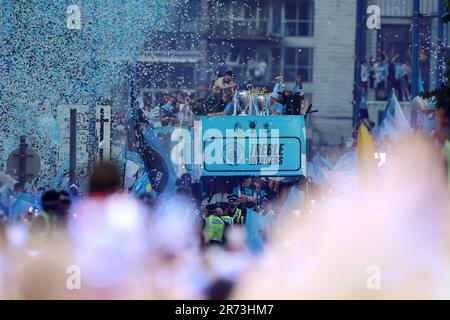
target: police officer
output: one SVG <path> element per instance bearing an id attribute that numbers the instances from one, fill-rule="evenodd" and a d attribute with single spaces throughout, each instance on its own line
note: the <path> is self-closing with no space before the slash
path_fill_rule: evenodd
<path id="1" fill-rule="evenodd" d="M 223 214 L 223 210 L 221 208 L 217 208 L 217 215 L 220 216 L 223 221 L 228 225 L 233 225 L 234 221 L 233 217 L 227 214 Z"/>
<path id="2" fill-rule="evenodd" d="M 228 197 L 228 200 L 230 204 L 230 206 L 228 210 L 229 215 L 233 218 L 233 222 L 237 224 L 244 224 L 244 218 L 243 211 L 237 207 L 237 203 L 238 197 L 234 195 L 232 195 Z"/>
<path id="3" fill-rule="evenodd" d="M 44 193 L 41 199 L 41 205 L 43 210 L 41 211 L 39 216 L 35 219 L 37 220 L 41 217 L 47 230 L 50 230 L 55 220 L 55 218 L 58 214 L 58 210 L 60 203 L 60 195 L 57 191 L 53 190 L 49 190 Z"/>
<path id="4" fill-rule="evenodd" d="M 225 224 L 224 225 L 224 232 L 222 244 L 227 245 L 228 241 L 228 239 L 229 229 L 233 227 L 234 221 L 233 217 L 227 214 L 224 214 L 224 213 L 223 209 L 219 207 L 219 208 L 216 209 L 216 215 L 220 217 Z M 227 213 L 228 211 L 228 207 L 226 211 Z"/>
<path id="5" fill-rule="evenodd" d="M 60 191 L 59 194 L 59 206 L 57 211 L 57 215 L 55 217 L 55 222 L 58 227 L 65 227 L 68 221 L 69 217 L 69 209 L 71 205 L 72 201 L 72 200 L 69 193 L 65 191 Z"/>
<path id="6" fill-rule="evenodd" d="M 41 205 L 42 209 L 37 217 L 31 222 L 30 229 L 30 233 L 33 237 L 33 239 L 38 245 L 45 241 L 53 230 L 55 216 L 57 216 L 58 208 L 60 204 L 60 195 L 57 191 L 53 190 L 49 190 L 44 193 L 41 198 Z"/>
<path id="7" fill-rule="evenodd" d="M 203 222 L 203 232 L 206 244 L 222 244 L 225 230 L 225 222 L 221 219 L 220 215 L 222 211 L 218 211 L 216 205 L 208 205 L 206 208 L 207 212 Z"/>

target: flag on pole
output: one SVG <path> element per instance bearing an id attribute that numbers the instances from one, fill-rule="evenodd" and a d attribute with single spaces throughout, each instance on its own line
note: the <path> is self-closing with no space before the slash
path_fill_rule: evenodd
<path id="1" fill-rule="evenodd" d="M 381 138 L 388 136 L 392 138 L 397 139 L 412 133 L 412 129 L 401 108 L 396 96 L 394 88 L 392 90 L 387 101 L 386 107 L 383 113 L 381 123 L 379 127 L 379 134 Z"/>
<path id="2" fill-rule="evenodd" d="M 423 83 L 423 79 L 421 70 L 419 68 L 418 83 L 418 90 L 419 94 L 425 91 L 424 88 Z"/>
<path id="3" fill-rule="evenodd" d="M 377 167 L 377 163 L 375 157 L 375 147 L 373 142 L 372 137 L 367 128 L 364 124 L 360 124 L 358 131 L 357 142 L 357 155 L 358 177 L 359 183 L 361 187 L 365 188 L 369 188 L 373 186 L 374 179 L 376 174 Z"/>
<path id="4" fill-rule="evenodd" d="M 307 168 L 308 176 L 312 177 L 313 181 L 317 184 L 322 185 L 324 185 L 326 181 L 324 172 L 326 172 L 332 170 L 333 166 L 333 165 L 329 160 L 318 153 L 314 156 L 314 157 L 312 162 L 307 162 Z"/>
<path id="5" fill-rule="evenodd" d="M 133 186 L 131 192 L 136 195 L 140 196 L 145 194 L 150 195 L 154 198 L 157 196 L 155 191 L 153 189 L 147 172 L 146 172 L 140 177 L 139 177 L 135 184 Z"/>
<path id="6" fill-rule="evenodd" d="M 252 252 L 257 253 L 261 251 L 263 247 L 264 243 L 264 233 L 270 222 L 269 218 L 258 213 L 250 209 L 247 209 L 246 220 L 245 224 L 246 238 L 246 242 L 247 246 Z"/>
<path id="7" fill-rule="evenodd" d="M 173 192 L 175 188 L 176 176 L 172 163 L 167 155 L 163 151 L 151 125 L 143 122 L 143 101 L 140 95 L 139 85 L 137 79 L 137 73 L 135 67 L 132 72 L 132 76 L 130 82 L 130 86 L 128 102 L 128 120 L 130 124 L 131 130 L 133 130 L 134 144 L 137 149 L 145 168 L 146 174 L 143 179 L 147 178 L 149 182 L 152 191 L 159 195 Z"/>
<path id="8" fill-rule="evenodd" d="M 358 180 L 357 171 L 357 152 L 352 150 L 345 153 L 339 158 L 331 170 L 325 172 L 325 177 L 328 183 L 334 188 L 339 188 L 343 186 L 352 186 L 356 185 Z"/>

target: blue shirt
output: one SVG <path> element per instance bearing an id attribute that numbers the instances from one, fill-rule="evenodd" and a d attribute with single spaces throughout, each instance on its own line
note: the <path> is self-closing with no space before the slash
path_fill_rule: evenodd
<path id="1" fill-rule="evenodd" d="M 362 94 L 361 97 L 360 106 L 359 104 L 359 109 L 366 109 L 368 108 L 367 101 L 367 92 L 366 94 Z"/>
<path id="2" fill-rule="evenodd" d="M 281 83 L 276 83 L 273 89 L 272 93 L 277 94 L 279 93 L 277 92 L 281 92 L 283 88 Z"/>
<path id="3" fill-rule="evenodd" d="M 172 117 L 173 115 L 173 107 L 172 102 L 168 101 L 170 102 L 168 102 L 160 107 L 160 113 L 161 113 L 163 117 Z"/>
<path id="4" fill-rule="evenodd" d="M 295 83 L 292 90 L 294 94 L 295 93 L 300 93 L 301 91 L 301 90 L 298 84 L 296 83 Z"/>
<path id="5" fill-rule="evenodd" d="M 243 187 L 243 189 L 242 191 L 240 186 L 235 186 L 232 191 L 233 195 L 238 196 L 238 197 L 242 194 L 248 196 L 253 196 L 255 191 L 253 188 L 249 187 Z"/>
<path id="6" fill-rule="evenodd" d="M 226 114 L 227 115 L 233 115 L 234 113 L 234 103 L 232 102 L 228 102 L 224 109 L 224 111 Z"/>
<path id="7" fill-rule="evenodd" d="M 256 191 L 257 195 L 257 204 L 261 204 L 264 198 L 265 197 L 267 196 L 267 192 L 265 190 L 261 189 Z"/>
<path id="8" fill-rule="evenodd" d="M 173 108 L 172 102 L 170 101 L 168 101 L 168 102 L 161 106 L 161 108 L 168 112 L 172 112 Z"/>
<path id="9" fill-rule="evenodd" d="M 277 102 L 278 103 L 276 103 L 272 105 L 272 109 L 276 112 L 281 113 L 279 114 L 283 114 L 283 105 Z"/>
<path id="10" fill-rule="evenodd" d="M 254 191 L 255 191 L 253 188 L 249 187 L 244 187 L 244 191 L 243 194 L 247 196 L 252 196 L 254 195 Z"/>
<path id="11" fill-rule="evenodd" d="M 388 69 L 386 65 L 378 64 L 376 68 L 375 67 L 376 77 L 376 82 L 380 82 L 385 80 L 385 76 L 387 75 Z"/>
<path id="12" fill-rule="evenodd" d="M 237 186 L 233 188 L 232 193 L 234 195 L 238 197 L 241 195 L 241 191 L 240 186 Z"/>
<path id="13" fill-rule="evenodd" d="M 400 80 L 401 79 L 402 69 L 402 65 L 400 64 L 396 64 L 395 67 L 395 78 L 396 80 Z"/>

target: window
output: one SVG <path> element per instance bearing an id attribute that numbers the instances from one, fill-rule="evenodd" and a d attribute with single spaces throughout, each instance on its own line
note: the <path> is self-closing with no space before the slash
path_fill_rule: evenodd
<path id="1" fill-rule="evenodd" d="M 283 4 L 279 1 L 273 1 L 272 4 L 272 13 L 273 17 L 272 24 L 272 34 L 277 35 L 281 35 L 281 23 L 282 17 L 281 19 L 282 13 L 281 4 Z"/>
<path id="2" fill-rule="evenodd" d="M 214 34 L 224 36 L 229 36 L 231 35 L 236 37 L 247 36 L 252 36 L 263 37 L 269 35 L 269 5 L 266 1 L 260 0 L 240 0 L 238 1 L 221 1 L 216 3 L 214 7 L 215 13 Z"/>
<path id="3" fill-rule="evenodd" d="M 271 79 L 273 79 L 278 76 L 281 75 L 281 68 L 282 52 L 280 48 L 272 48 L 270 54 L 271 52 L 270 65 Z"/>
<path id="4" fill-rule="evenodd" d="M 214 17 L 214 27 L 213 34 L 223 36 L 250 36 L 263 37 L 271 35 L 298 36 L 312 36 L 313 32 L 313 23 L 314 17 L 313 10 L 314 6 L 313 0 L 288 0 L 284 2 L 280 0 L 274 0 L 270 1 L 266 0 L 218 0 L 213 3 Z"/>
<path id="5" fill-rule="evenodd" d="M 271 61 L 274 68 L 276 70 L 278 66 L 278 70 L 275 72 L 279 73 L 279 69 L 281 62 L 281 49 L 279 48 L 273 48 L 271 49 L 272 53 L 272 61 Z"/>
<path id="6" fill-rule="evenodd" d="M 292 0 L 285 3 L 284 18 L 284 35 L 293 37 L 300 36 L 313 36 L 313 22 L 314 18 L 313 7 L 313 0 L 304 0 L 292 1 Z"/>
<path id="7" fill-rule="evenodd" d="M 224 45 L 218 44 L 210 47 L 211 58 L 210 63 L 215 66 L 223 72 L 227 69 L 232 69 L 235 74 L 235 82 L 241 84 L 250 79 L 255 80 L 255 67 L 254 63 L 257 62 L 264 61 L 266 65 L 266 69 L 258 77 L 261 81 L 265 81 L 269 74 L 269 66 L 272 64 L 271 59 L 271 54 L 270 49 L 263 45 L 249 47 L 247 43 L 232 42 Z M 248 64 L 252 60 L 253 64 Z M 265 68 L 260 67 L 260 70 Z"/>
<path id="8" fill-rule="evenodd" d="M 304 82 L 312 82 L 313 53 L 313 48 L 284 48 L 284 67 L 283 74 L 285 82 L 295 82 L 297 75 L 301 75 Z"/>

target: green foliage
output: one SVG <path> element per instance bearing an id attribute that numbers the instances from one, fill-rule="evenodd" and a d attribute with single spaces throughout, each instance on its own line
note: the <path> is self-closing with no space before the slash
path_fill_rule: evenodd
<path id="1" fill-rule="evenodd" d="M 443 73 L 444 83 L 442 83 L 441 87 L 432 91 L 422 93 L 423 98 L 430 98 L 434 97 L 436 102 L 436 108 L 443 109 L 447 115 L 450 115 L 450 90 L 449 86 L 450 74 L 450 57 L 446 57 L 444 58 L 446 68 Z M 450 0 L 444 0 L 444 5 L 447 12 L 442 18 L 443 23 L 447 23 L 450 22 L 450 13 L 448 13 L 450 10 Z"/>
<path id="2" fill-rule="evenodd" d="M 450 14 L 446 13 L 448 14 L 446 14 L 442 17 L 442 21 L 445 23 L 448 23 L 450 20 Z"/>

